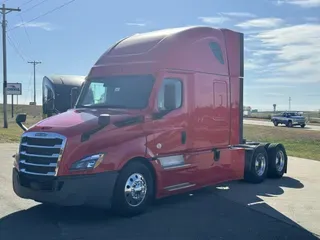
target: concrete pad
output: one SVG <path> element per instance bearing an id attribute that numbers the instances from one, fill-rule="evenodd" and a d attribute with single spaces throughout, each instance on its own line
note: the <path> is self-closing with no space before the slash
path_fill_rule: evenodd
<path id="1" fill-rule="evenodd" d="M 299 225 L 319 235 L 320 235 L 320 162 L 311 160 L 293 157 L 289 157 L 288 173 L 281 179 L 268 179 L 262 184 L 254 185 L 242 182 L 234 182 L 223 184 L 218 187 L 218 194 L 231 200 L 247 206 L 252 209 L 256 210 L 293 225 Z"/>
<path id="2" fill-rule="evenodd" d="M 12 156 L 17 149 L 18 144 L 0 144 L 1 167 L 0 176 L 0 239 L 10 240 L 31 239 L 35 240 L 52 239 L 139 239 L 144 240 L 181 239 L 188 240 L 199 239 L 203 240 L 216 239 L 232 240 L 242 238 L 247 240 L 266 239 L 299 239 L 308 240 L 319 239 L 314 235 L 320 233 L 317 221 L 320 217 L 319 208 L 319 163 L 314 161 L 290 157 L 289 172 L 283 179 L 269 180 L 261 184 L 254 185 L 241 182 L 228 183 L 187 194 L 183 194 L 158 201 L 147 213 L 133 218 L 125 219 L 116 217 L 105 211 L 81 207 L 82 208 L 60 209 L 48 207 L 30 200 L 21 199 L 13 193 L 11 184 Z"/>

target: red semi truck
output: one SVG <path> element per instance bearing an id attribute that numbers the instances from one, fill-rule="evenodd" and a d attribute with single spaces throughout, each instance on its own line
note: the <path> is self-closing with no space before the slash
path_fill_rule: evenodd
<path id="1" fill-rule="evenodd" d="M 227 29 L 216 29 L 208 27 L 188 27 L 184 28 L 169 29 L 134 35 L 119 41 L 104 53 L 91 69 L 87 76 L 74 108 L 43 120 L 28 129 L 24 125 L 26 114 L 17 115 L 16 121 L 25 131 L 22 136 L 18 152 L 15 156 L 13 171 L 13 188 L 18 197 L 62 206 L 87 205 L 114 209 L 118 214 L 131 215 L 142 213 L 153 200 L 223 182 L 242 179 L 254 183 L 261 183 L 266 177 L 281 178 L 287 171 L 287 156 L 284 146 L 280 143 L 259 143 L 246 141 L 243 137 L 243 92 L 244 58 L 243 34 Z"/>

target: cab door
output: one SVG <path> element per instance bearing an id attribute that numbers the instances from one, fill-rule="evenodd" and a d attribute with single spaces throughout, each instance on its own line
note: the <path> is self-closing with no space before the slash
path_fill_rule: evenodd
<path id="1" fill-rule="evenodd" d="M 161 176 L 161 185 L 164 191 L 170 188 L 170 191 L 174 191 L 174 186 L 180 186 L 180 184 L 187 184 L 189 181 L 187 175 L 190 175 L 190 169 L 195 167 L 187 161 L 190 159 L 187 154 L 191 146 L 188 105 L 189 101 L 188 97 L 188 74 L 180 73 L 165 73 L 161 75 L 161 80 L 158 85 L 158 90 L 155 105 L 155 112 L 152 117 L 152 121 L 153 135 L 147 139 L 147 150 L 149 154 L 157 157 L 157 162 L 160 164 L 159 169 Z"/>

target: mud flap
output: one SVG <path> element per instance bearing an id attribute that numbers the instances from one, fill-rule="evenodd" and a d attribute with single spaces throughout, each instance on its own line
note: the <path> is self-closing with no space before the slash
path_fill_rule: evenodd
<path id="1" fill-rule="evenodd" d="M 251 165 L 252 161 L 252 157 L 255 149 L 253 148 L 249 148 L 245 150 L 245 172 L 249 172 L 251 169 L 252 163 Z"/>

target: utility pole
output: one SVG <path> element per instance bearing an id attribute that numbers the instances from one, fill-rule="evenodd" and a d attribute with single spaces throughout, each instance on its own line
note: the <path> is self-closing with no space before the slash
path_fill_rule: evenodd
<path id="1" fill-rule="evenodd" d="M 289 111 L 291 111 L 291 97 L 289 97 Z"/>
<path id="2" fill-rule="evenodd" d="M 4 124 L 3 126 L 4 128 L 8 128 L 7 114 L 7 68 L 6 49 L 6 28 L 7 24 L 6 19 L 6 14 L 11 13 L 9 12 L 18 11 L 16 12 L 22 11 L 18 8 L 7 8 L 6 9 L 5 4 L 2 4 L 1 12 L 2 16 L 2 34 L 3 54 L 3 108 Z"/>
<path id="3" fill-rule="evenodd" d="M 33 61 L 27 63 L 33 64 L 34 72 L 34 103 L 36 106 L 36 66 L 37 64 L 41 64 L 41 62 Z"/>

